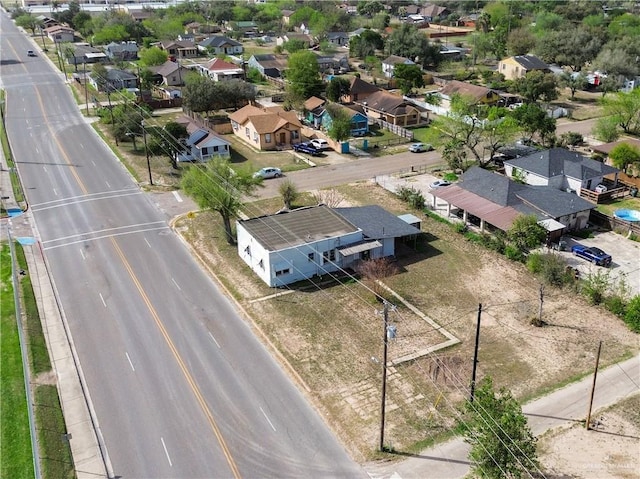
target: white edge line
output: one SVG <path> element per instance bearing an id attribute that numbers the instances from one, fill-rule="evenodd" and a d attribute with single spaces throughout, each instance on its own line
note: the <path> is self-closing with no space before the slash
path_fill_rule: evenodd
<path id="1" fill-rule="evenodd" d="M 151 248 L 151 245 L 145 236 L 144 241 L 145 241 L 149 248 Z"/>
<path id="2" fill-rule="evenodd" d="M 276 431 L 276 429 L 272 422 L 271 422 L 269 418 L 265 412 L 262 407 L 259 407 L 260 410 L 269 424 L 273 430 L 274 431 Z"/>
<path id="3" fill-rule="evenodd" d="M 211 332 L 208 333 L 211 338 L 217 346 L 219 348 L 221 348 L 220 344 L 217 341 Z"/>
<path id="4" fill-rule="evenodd" d="M 130 355 L 129 357 L 128 352 L 125 352 L 125 354 L 130 365 L 132 370 L 135 372 L 135 369 L 131 360 Z"/>
<path id="5" fill-rule="evenodd" d="M 105 308 L 107 307 L 106 303 L 101 293 L 99 293 L 99 296 Z"/>
<path id="6" fill-rule="evenodd" d="M 82 249 L 80 249 L 80 253 L 84 261 L 86 259 L 85 255 Z"/>
<path id="7" fill-rule="evenodd" d="M 173 191 L 173 194 L 177 202 L 183 202 L 183 200 L 179 194 L 178 191 Z"/>
<path id="8" fill-rule="evenodd" d="M 173 277 L 171 279 L 174 284 L 175 285 L 177 289 L 181 291 L 181 288 L 178 284 Z"/>
<path id="9" fill-rule="evenodd" d="M 165 453 L 170 466 L 171 468 L 172 466 L 172 462 L 170 457 L 166 446 L 163 438 L 161 436 L 161 442 Z"/>
<path id="10" fill-rule="evenodd" d="M 43 248 L 44 251 L 55 249 L 72 245 L 85 242 L 94 241 L 107 238 L 113 237 L 117 237 L 125 235 L 136 234 L 148 231 L 165 230 L 170 228 L 167 226 L 161 228 L 152 228 L 120 233 L 117 234 L 105 235 L 89 239 L 83 239 L 54 246 L 44 247 Z M 55 239 L 50 241 L 56 241 Z"/>

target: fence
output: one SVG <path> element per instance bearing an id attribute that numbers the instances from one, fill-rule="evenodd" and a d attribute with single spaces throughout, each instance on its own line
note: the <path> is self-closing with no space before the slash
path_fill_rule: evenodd
<path id="1" fill-rule="evenodd" d="M 614 199 L 619 198 L 626 196 L 630 193 L 630 189 L 626 186 L 621 187 L 608 189 L 607 191 L 600 193 L 593 191 L 585 189 L 580 189 L 580 196 L 585 199 L 593 203 L 598 204 Z M 607 183 L 605 180 L 605 184 Z"/>
<path id="2" fill-rule="evenodd" d="M 592 210 L 590 216 L 589 221 L 598 226 L 613 230 L 618 230 L 623 232 L 632 233 L 636 235 L 640 235 L 640 224 L 619 219 L 615 217 L 606 215 L 595 210 Z"/>
<path id="3" fill-rule="evenodd" d="M 413 140 L 413 133 L 412 131 L 398 125 L 393 124 L 380 119 L 374 118 L 369 118 L 369 124 L 376 124 L 389 131 L 399 136 L 401 136 L 410 140 Z"/>
<path id="4" fill-rule="evenodd" d="M 378 140 L 367 138 L 367 146 L 368 147 L 364 148 L 364 140 L 353 140 L 348 143 L 359 149 L 364 151 L 372 149 L 381 148 L 385 148 L 389 146 L 408 143 L 410 140 L 404 137 L 398 137 L 396 138 L 391 138 Z"/>

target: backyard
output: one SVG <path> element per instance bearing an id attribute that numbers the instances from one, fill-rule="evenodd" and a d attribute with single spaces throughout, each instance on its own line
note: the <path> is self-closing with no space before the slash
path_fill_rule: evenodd
<path id="1" fill-rule="evenodd" d="M 470 377 L 478 304 L 482 303 L 479 377 L 491 374 L 496 385 L 508 387 L 519 399 L 532 398 L 590 372 L 599 339 L 605 341 L 600 364 L 607 365 L 638 351 L 637 336 L 627 330 L 623 323 L 602 308 L 590 306 L 569 290 L 546 290 L 542 317 L 547 325 L 541 329 L 530 325 L 539 310 L 539 282 L 522 266 L 467 241 L 448 226 L 414 211 L 423 221 L 424 236 L 415 250 L 405 246 L 397 255 L 398 273 L 383 282 L 408 303 L 389 293 L 384 295 L 398 307 L 388 317 L 398 330 L 397 338 L 389 342 L 389 361 L 396 361 L 407 353 L 436 347 L 445 341 L 442 328 L 461 340 L 461 344 L 390 366 L 387 396 L 387 445 L 399 452 L 414 452 L 435 439 L 451 434 L 461 401 L 466 397 Z M 271 290 L 250 272 L 220 232 L 220 219 L 213 213 L 200 213 L 177 223 L 178 229 L 200 254 L 203 260 L 307 386 L 313 401 L 357 460 L 374 458 L 379 420 L 382 338 L 382 308 L 368 288 L 351 276 L 318 278 L 290 288 Z M 344 205 L 379 204 L 394 214 L 407 213 L 406 207 L 393 194 L 363 181 L 340 188 Z M 274 202 L 250 204 L 251 216 L 273 212 Z M 411 307 L 415 308 L 437 323 L 438 327 L 422 319 Z M 271 299 L 265 297 L 276 292 L 283 293 Z"/>

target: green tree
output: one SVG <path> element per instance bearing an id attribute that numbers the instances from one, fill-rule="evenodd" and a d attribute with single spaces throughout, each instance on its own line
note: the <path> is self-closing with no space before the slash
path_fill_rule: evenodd
<path id="1" fill-rule="evenodd" d="M 381 50 L 384 46 L 384 42 L 381 35 L 377 32 L 373 30 L 367 29 L 359 35 L 355 36 L 349 40 L 350 55 L 356 57 L 363 59 L 369 56 L 375 55 L 376 50 Z"/>
<path id="2" fill-rule="evenodd" d="M 592 131 L 595 138 L 606 143 L 615 141 L 619 138 L 620 134 L 618 128 L 618 123 L 616 119 L 612 117 L 604 117 L 598 119 Z"/>
<path id="3" fill-rule="evenodd" d="M 203 112 L 207 114 L 211 111 L 218 109 L 216 102 L 214 82 L 210 79 L 194 73 L 187 76 L 185 80 L 185 86 L 182 91 L 183 103 L 185 107 L 194 112 Z"/>
<path id="4" fill-rule="evenodd" d="M 536 47 L 536 52 L 542 59 L 548 63 L 556 63 L 562 66 L 569 66 L 572 70 L 577 72 L 581 70 L 587 62 L 591 61 L 595 58 L 602 47 L 603 41 L 601 36 L 595 35 L 593 31 L 583 26 L 571 26 L 569 22 L 564 21 L 564 27 L 559 29 L 544 32 L 544 35 L 540 36 Z"/>
<path id="5" fill-rule="evenodd" d="M 422 73 L 422 69 L 417 65 L 397 64 L 394 69 L 394 77 L 396 80 L 399 87 L 404 95 L 408 94 L 415 88 L 421 88 L 425 85 Z"/>
<path id="6" fill-rule="evenodd" d="M 299 195 L 298 189 L 292 181 L 287 179 L 280 184 L 278 189 L 279 193 L 283 200 L 284 204 L 287 209 L 292 209 L 293 202 L 295 202 Z"/>
<path id="7" fill-rule="evenodd" d="M 282 44 L 283 48 L 283 49 L 287 51 L 289 53 L 294 53 L 303 50 L 305 50 L 305 44 L 302 40 L 296 39 L 292 39 Z"/>
<path id="8" fill-rule="evenodd" d="M 305 50 L 294 53 L 289 57 L 288 64 L 288 68 L 286 74 L 288 99 L 291 104 L 298 105 L 302 103 L 312 96 L 320 96 L 323 89 L 323 85 L 320 76 L 317 58 L 313 52 Z"/>
<path id="9" fill-rule="evenodd" d="M 558 97 L 557 82 L 555 76 L 551 73 L 546 74 L 540 70 L 534 70 L 526 73 L 525 77 L 516 79 L 513 84 L 515 91 L 529 102 L 533 103 L 537 102 L 541 99 L 545 102 L 550 102 Z"/>
<path id="10" fill-rule="evenodd" d="M 547 232 L 538 222 L 536 215 L 519 215 L 514 220 L 511 227 L 507 233 L 508 240 L 521 251 L 525 252 L 538 246 L 544 242 Z"/>
<path id="11" fill-rule="evenodd" d="M 602 98 L 601 101 L 605 115 L 609 115 L 616 119 L 618 125 L 622 128 L 625 133 L 635 133 L 640 132 L 640 89 L 635 89 L 628 93 L 619 92 L 609 97 Z"/>
<path id="12" fill-rule="evenodd" d="M 380 2 L 376 0 L 370 1 L 362 1 L 358 2 L 357 9 L 358 14 L 367 16 L 371 17 L 380 12 L 384 10 L 384 5 Z"/>
<path id="13" fill-rule="evenodd" d="M 577 90 L 583 90 L 587 87 L 588 83 L 587 77 L 582 73 L 575 74 L 575 75 L 568 72 L 563 72 L 559 78 L 559 85 L 570 89 L 571 93 L 571 98 L 574 99 Z"/>
<path id="14" fill-rule="evenodd" d="M 464 408 L 464 418 L 460 424 L 464 432 L 465 441 L 471 445 L 469 456 L 473 473 L 479 477 L 492 479 L 519 478 L 538 467 L 536 448 L 536 439 L 529 429 L 526 416 L 522 412 L 521 407 L 508 390 L 502 388 L 496 394 L 491 378 L 486 376 L 477 388 L 474 402 L 466 402 Z"/>
<path id="15" fill-rule="evenodd" d="M 327 104 L 327 110 L 331 118 L 331 125 L 328 131 L 328 135 L 335 140 L 339 142 L 346 140 L 350 136 L 351 128 L 351 117 L 348 113 L 348 109 L 337 104 Z"/>
<path id="16" fill-rule="evenodd" d="M 327 86 L 326 94 L 328 99 L 333 102 L 339 102 L 341 97 L 349 93 L 350 87 L 350 81 L 343 77 L 333 77 Z"/>
<path id="17" fill-rule="evenodd" d="M 30 30 L 35 36 L 35 30 L 38 25 L 37 19 L 30 14 L 25 14 L 17 17 L 15 20 L 16 25 L 26 30 Z"/>
<path id="18" fill-rule="evenodd" d="M 253 177 L 249 170 L 233 170 L 228 160 L 221 158 L 214 158 L 204 165 L 196 165 L 189 167 L 183 176 L 181 183 L 182 188 L 192 197 L 201 208 L 218 212 L 222 219 L 227 240 L 230 245 L 236 243 L 232 228 L 231 220 L 237 217 L 244 204 L 242 198 L 246 196 L 253 196 L 261 180 Z"/>
<path id="19" fill-rule="evenodd" d="M 532 51 L 536 43 L 536 38 L 527 26 L 512 30 L 508 35 L 507 40 L 507 50 L 512 55 L 524 55 Z"/>
<path id="20" fill-rule="evenodd" d="M 627 305 L 626 310 L 624 317 L 624 321 L 633 332 L 640 333 L 640 295 L 636 295 L 631 299 Z"/>
<path id="21" fill-rule="evenodd" d="M 101 45 L 107 44 L 113 42 L 120 42 L 129 40 L 130 36 L 126 29 L 124 25 L 120 24 L 115 24 L 113 25 L 107 25 L 98 31 L 96 31 L 93 37 L 93 43 Z"/>
<path id="22" fill-rule="evenodd" d="M 147 49 L 146 49 L 139 53 L 140 63 L 145 66 L 156 66 L 164 64 L 168 60 L 168 56 L 167 52 L 157 47 L 152 47 Z"/>
<path id="23" fill-rule="evenodd" d="M 104 90 L 107 84 L 107 70 L 105 66 L 101 63 L 96 63 L 93 67 L 90 75 L 97 85 L 100 91 Z"/>
<path id="24" fill-rule="evenodd" d="M 525 139 L 532 140 L 535 135 L 539 135 L 543 142 L 555 132 L 556 126 L 556 120 L 548 116 L 542 108 L 536 104 L 525 104 L 520 107 L 513 110 L 510 114 L 522 132 Z"/>
<path id="25" fill-rule="evenodd" d="M 148 135 L 149 133 L 148 148 L 154 154 L 166 154 L 169 158 L 173 167 L 177 168 L 177 155 L 185 150 L 184 140 L 189 137 L 188 131 L 184 125 L 176 122 L 170 121 L 161 128 L 146 128 Z"/>
<path id="26" fill-rule="evenodd" d="M 388 38 L 387 43 L 390 53 L 396 55 L 408 58 L 414 61 L 423 67 L 432 66 L 437 66 L 442 59 L 438 45 L 431 44 L 423 32 L 413 25 L 404 23 L 398 28 L 396 28 Z"/>
<path id="27" fill-rule="evenodd" d="M 627 168 L 631 165 L 638 165 L 640 168 L 640 149 L 627 143 L 621 143 L 612 149 L 609 155 L 615 167 L 626 172 Z"/>

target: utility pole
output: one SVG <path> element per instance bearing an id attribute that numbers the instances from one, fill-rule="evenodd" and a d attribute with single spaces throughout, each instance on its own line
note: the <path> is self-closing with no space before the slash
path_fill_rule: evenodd
<path id="1" fill-rule="evenodd" d="M 476 375 L 478 359 L 478 355 L 480 332 L 481 315 L 482 309 L 482 304 L 480 303 L 478 307 L 477 320 L 477 324 L 475 340 L 474 357 L 473 361 L 472 376 L 470 390 L 470 400 L 471 404 L 474 400 L 474 398 L 476 379 Z"/>
<path id="2" fill-rule="evenodd" d="M 589 404 L 586 421 L 586 429 L 589 430 L 590 428 L 590 421 L 595 390 L 597 375 L 598 371 L 599 361 L 601 351 L 602 341 L 600 341 L 599 344 L 596 359 L 593 381 L 590 395 L 590 399 Z"/>
<path id="3" fill-rule="evenodd" d="M 544 297 L 544 285 L 540 284 L 540 300 L 539 307 L 538 322 L 538 326 L 542 326 L 543 325 L 542 316 Z"/>
<path id="4" fill-rule="evenodd" d="M 144 123 L 144 120 L 142 120 L 141 124 L 143 132 L 143 139 L 144 145 L 147 164 L 149 177 L 149 181 L 151 186 L 153 186 L 152 174 L 151 171 L 149 153 L 146 136 L 146 131 Z"/>
<path id="5" fill-rule="evenodd" d="M 115 124 L 114 119 L 113 110 L 110 98 L 110 85 L 108 85 L 107 88 L 107 92 L 108 102 L 110 113 L 111 123 L 114 134 L 114 137 L 115 141 L 117 147 L 118 145 L 118 140 L 117 136 L 115 132 Z M 85 84 L 86 82 L 86 70 L 85 72 Z"/>
<path id="6" fill-rule="evenodd" d="M 388 321 L 388 302 L 384 300 L 383 319 L 383 324 L 384 328 L 383 335 L 383 355 L 382 368 L 383 372 L 382 379 L 382 389 L 381 412 L 380 438 L 379 449 L 381 452 L 385 450 L 384 445 L 385 410 L 386 398 L 387 361 L 388 349 L 388 339 L 387 335 Z"/>

